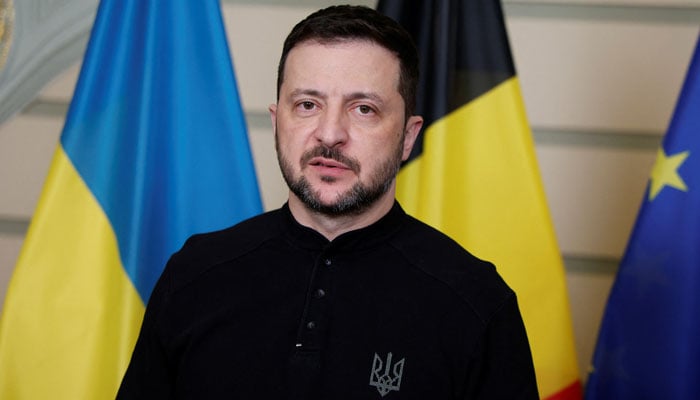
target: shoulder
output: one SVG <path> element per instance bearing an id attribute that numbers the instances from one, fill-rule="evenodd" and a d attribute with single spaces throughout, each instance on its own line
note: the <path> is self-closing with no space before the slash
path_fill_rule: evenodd
<path id="1" fill-rule="evenodd" d="M 255 251 L 281 234 L 279 227 L 284 217 L 281 210 L 274 210 L 248 219 L 222 230 L 192 235 L 185 243 L 181 249 L 172 255 L 166 266 L 163 278 L 170 280 L 170 289 L 175 290 L 213 268 Z"/>
<path id="2" fill-rule="evenodd" d="M 479 258 L 471 253 L 450 237 L 434 228 L 408 215 L 403 229 L 392 239 L 392 244 L 412 266 L 420 271 L 429 279 L 436 280 L 448 291 L 453 293 L 485 323 L 507 303 L 514 301 L 515 294 L 498 273 L 494 264 Z"/>
<path id="3" fill-rule="evenodd" d="M 214 263 L 232 258 L 253 248 L 273 237 L 279 235 L 279 227 L 283 217 L 281 210 L 273 210 L 240 222 L 228 228 L 222 230 L 192 235 L 176 255 L 181 258 L 195 257 L 200 261 L 204 261 L 208 263 Z"/>

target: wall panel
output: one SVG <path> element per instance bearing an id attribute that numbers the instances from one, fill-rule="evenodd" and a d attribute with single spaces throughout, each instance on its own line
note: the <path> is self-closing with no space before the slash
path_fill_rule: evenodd
<path id="1" fill-rule="evenodd" d="M 639 207 L 659 141 L 667 125 L 697 36 L 700 17 L 700 0 L 504 0 L 504 6 L 512 49 L 535 139 L 543 181 L 559 243 L 564 255 L 582 377 L 586 374 L 607 295 Z M 330 0 L 302 0 L 292 3 L 282 0 L 223 0 L 223 14 L 249 130 L 249 134 L 265 209 L 275 208 L 285 201 L 288 193 L 278 168 L 267 107 L 275 100 L 276 69 L 283 39 L 295 23 L 314 9 L 335 3 Z M 54 151 L 80 67 L 79 59 L 72 67 L 55 78 L 21 114 L 0 125 L 0 297 L 5 288 Z M 375 0 L 353 0 L 355 4 L 373 5 Z"/>
<path id="2" fill-rule="evenodd" d="M 598 17 L 583 18 L 566 14 L 562 16 L 511 16 L 507 21 L 514 56 L 531 124 L 536 127 L 593 131 L 661 134 L 665 131 L 697 37 L 698 24 L 677 23 L 664 21 L 619 19 Z"/>
<path id="3" fill-rule="evenodd" d="M 561 250 L 566 255 L 591 257 L 618 258 L 622 255 L 639 207 L 650 171 L 656 155 L 656 149 L 601 148 L 593 146 L 569 146 L 558 144 L 541 144 L 536 147 L 543 181 Z"/>
<path id="4" fill-rule="evenodd" d="M 0 217 L 5 217 L 29 219 L 34 211 L 51 159 L 55 150 L 63 123 L 63 119 L 43 116 L 27 116 L 21 115 L 0 126 L 0 194 Z"/>

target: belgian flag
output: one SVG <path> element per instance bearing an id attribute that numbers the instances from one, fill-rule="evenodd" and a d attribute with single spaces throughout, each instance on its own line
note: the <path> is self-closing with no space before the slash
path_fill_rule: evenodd
<path id="1" fill-rule="evenodd" d="M 421 72 L 416 113 L 425 119 L 424 129 L 410 157 L 398 174 L 397 197 L 407 212 L 448 234 L 476 255 L 495 263 L 500 273 L 517 294 L 532 349 L 540 394 L 544 399 L 581 399 L 581 392 L 563 264 L 558 248 L 539 173 L 535 152 L 509 47 L 501 5 L 497 0 L 379 0 L 379 11 L 397 20 L 413 35 L 421 57 Z"/>

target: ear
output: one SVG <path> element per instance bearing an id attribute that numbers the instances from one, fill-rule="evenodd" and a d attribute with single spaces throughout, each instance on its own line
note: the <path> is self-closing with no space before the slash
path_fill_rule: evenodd
<path id="1" fill-rule="evenodd" d="M 423 124 L 423 118 L 419 116 L 413 116 L 409 117 L 405 127 L 404 137 L 403 152 L 402 161 L 405 161 L 409 156 L 411 152 L 415 142 Z"/>
<path id="2" fill-rule="evenodd" d="M 268 112 L 269 111 L 272 124 L 273 133 L 276 137 L 276 118 L 277 104 L 270 104 L 268 108 Z"/>

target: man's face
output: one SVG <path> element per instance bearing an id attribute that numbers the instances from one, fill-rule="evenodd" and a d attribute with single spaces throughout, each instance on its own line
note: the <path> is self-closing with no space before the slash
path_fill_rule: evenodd
<path id="1" fill-rule="evenodd" d="M 283 175 L 292 193 L 310 209 L 329 215 L 359 214 L 380 200 L 393 201 L 395 177 L 401 162 L 407 158 L 422 123 L 420 117 L 411 117 L 405 125 L 403 100 L 398 90 L 399 72 L 399 60 L 391 52 L 371 42 L 354 40 L 326 44 L 310 41 L 298 44 L 288 54 L 278 101 L 270 110 L 275 133 L 278 158 Z"/>

